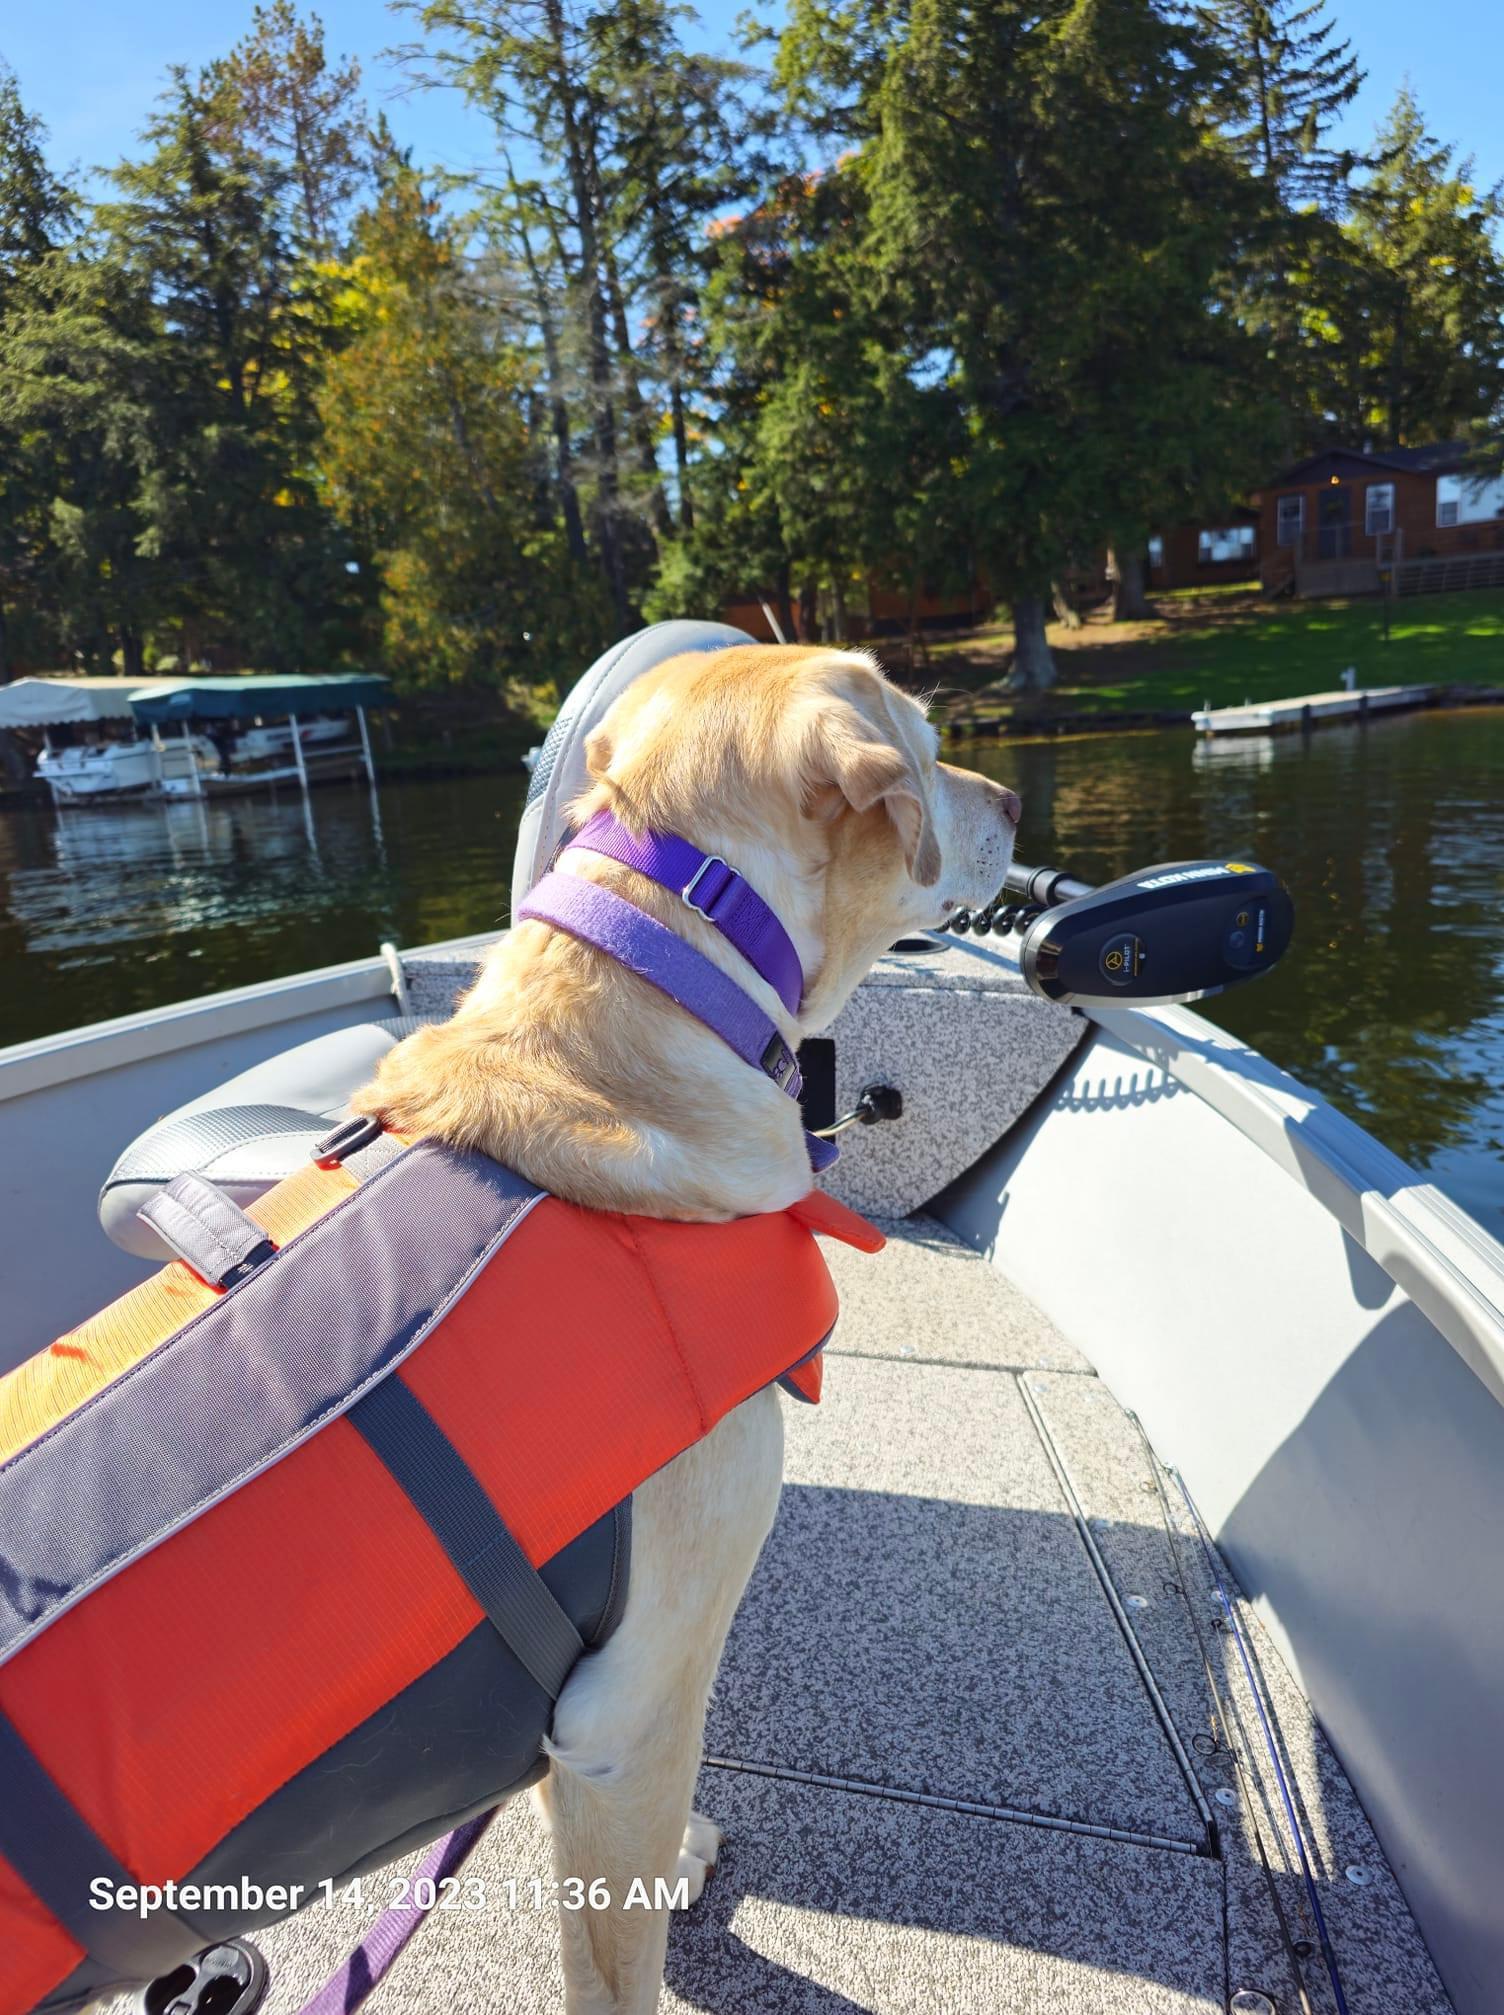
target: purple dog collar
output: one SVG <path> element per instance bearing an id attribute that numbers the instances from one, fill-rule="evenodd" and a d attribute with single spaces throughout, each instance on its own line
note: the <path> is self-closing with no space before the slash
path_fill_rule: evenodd
<path id="1" fill-rule="evenodd" d="M 635 836 L 608 810 L 596 813 L 567 843 L 564 851 L 580 847 L 618 861 L 681 896 L 686 905 L 710 922 L 775 991 L 790 1014 L 798 1012 L 805 978 L 796 948 L 776 914 L 738 872 L 718 856 L 708 855 L 683 838 L 649 831 Z"/>
<path id="2" fill-rule="evenodd" d="M 803 1083 L 794 1054 L 774 1023 L 724 972 L 677 934 L 604 886 L 555 871 L 542 878 L 515 913 L 516 921 L 539 919 L 595 947 L 658 989 L 716 1033 L 744 1061 L 762 1070 L 780 1090 L 797 1100 Z M 838 1159 L 838 1147 L 805 1132 L 812 1169 L 818 1173 Z"/>

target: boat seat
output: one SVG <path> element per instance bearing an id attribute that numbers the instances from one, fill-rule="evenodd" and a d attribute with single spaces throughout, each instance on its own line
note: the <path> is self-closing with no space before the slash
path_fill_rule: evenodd
<path id="1" fill-rule="evenodd" d="M 177 1176 L 188 1172 L 208 1178 L 244 1207 L 308 1160 L 313 1144 L 347 1113 L 348 1099 L 370 1078 L 383 1055 L 429 1019 L 416 1015 L 369 1021 L 317 1037 L 262 1062 L 164 1116 L 126 1148 L 107 1177 L 99 1198 L 99 1220 L 114 1243 L 139 1257 L 163 1261 L 174 1255 L 138 1215 L 142 1205 Z"/>

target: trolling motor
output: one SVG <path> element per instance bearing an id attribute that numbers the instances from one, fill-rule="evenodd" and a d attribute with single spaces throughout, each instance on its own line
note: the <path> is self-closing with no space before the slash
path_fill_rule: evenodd
<path id="1" fill-rule="evenodd" d="M 1012 865 L 999 896 L 984 911 L 957 913 L 948 926 L 958 933 L 1020 935 L 1019 966 L 1026 983 L 1036 994 L 1061 1003 L 1180 1002 L 1209 996 L 1269 970 L 1287 950 L 1293 931 L 1293 902 L 1273 871 L 1246 862 L 1204 860 L 1160 864 L 1095 887 L 1056 869 Z"/>

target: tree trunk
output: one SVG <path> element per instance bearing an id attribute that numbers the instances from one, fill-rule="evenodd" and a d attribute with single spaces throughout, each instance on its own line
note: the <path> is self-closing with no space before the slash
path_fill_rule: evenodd
<path id="1" fill-rule="evenodd" d="M 588 557 L 577 490 L 575 486 L 569 417 L 562 374 L 557 331 L 543 279 L 525 227 L 517 235 L 528 270 L 544 351 L 549 405 L 557 465 L 557 478 L 568 553 L 572 560 L 582 565 Z"/>
<path id="2" fill-rule="evenodd" d="M 1153 612 L 1146 598 L 1143 554 L 1137 549 L 1109 548 L 1108 565 L 1113 576 L 1112 589 L 1111 619 L 1115 622 L 1152 619 Z"/>
<path id="3" fill-rule="evenodd" d="M 792 643 L 801 635 L 796 622 L 791 597 L 791 568 L 786 558 L 778 567 L 776 580 L 778 613 L 785 638 Z"/>
<path id="4" fill-rule="evenodd" d="M 1043 691 L 1055 685 L 1056 669 L 1046 634 L 1044 601 L 1041 595 L 1021 595 L 1012 599 L 1011 608 L 1014 636 L 1014 657 L 1008 685 L 1014 691 Z"/>
<path id="5" fill-rule="evenodd" d="M 617 430 L 612 392 L 606 304 L 602 282 L 601 223 L 590 182 L 585 141 L 576 112 L 576 81 L 571 71 L 562 0 L 545 0 L 544 14 L 555 65 L 554 86 L 562 124 L 564 158 L 579 244 L 593 413 L 592 429 L 597 487 L 594 515 L 603 568 L 619 626 L 625 628 L 628 618 L 628 590 L 620 535 Z"/>
<path id="6" fill-rule="evenodd" d="M 1404 296 L 1402 292 L 1397 302 L 1390 361 L 1388 395 L 1388 448 L 1403 446 L 1404 432 L 1406 324 Z"/>
<path id="7" fill-rule="evenodd" d="M 802 643 L 812 643 L 818 640 L 816 632 L 818 608 L 817 588 L 807 581 L 800 589 L 796 617 L 797 639 Z"/>
<path id="8" fill-rule="evenodd" d="M 0 684 L 9 683 L 12 677 L 10 662 L 7 620 L 3 604 L 0 604 Z"/>
<path id="9" fill-rule="evenodd" d="M 120 632 L 120 644 L 122 659 L 122 670 L 126 677 L 135 680 L 141 679 L 145 674 L 143 641 L 139 632 L 129 625 L 122 625 Z M 186 676 L 190 667 L 184 664 L 179 666 L 179 676 Z"/>
<path id="10" fill-rule="evenodd" d="M 1069 629 L 1078 629 L 1083 626 L 1081 616 L 1069 599 L 1063 584 L 1058 580 L 1051 583 L 1051 596 L 1055 620 Z"/>
<path id="11" fill-rule="evenodd" d="M 679 523 L 682 531 L 688 533 L 694 529 L 694 512 L 689 482 L 687 428 L 682 388 L 676 377 L 671 388 L 671 413 L 679 507 Z"/>
<path id="12" fill-rule="evenodd" d="M 658 465 L 652 416 L 641 394 L 614 245 L 602 230 L 602 248 L 608 307 L 614 333 L 629 431 L 636 447 L 639 469 L 650 483 L 649 506 L 654 529 L 661 540 L 672 536 L 673 524 Z"/>
<path id="13" fill-rule="evenodd" d="M 842 643 L 846 642 L 848 637 L 848 623 L 844 584 L 838 569 L 832 575 L 832 594 L 833 640 Z"/>

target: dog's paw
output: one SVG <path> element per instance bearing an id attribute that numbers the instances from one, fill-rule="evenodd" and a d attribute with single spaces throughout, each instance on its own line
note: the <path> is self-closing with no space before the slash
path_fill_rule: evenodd
<path id="1" fill-rule="evenodd" d="M 684 1834 L 677 1865 L 676 1879 L 685 1883 L 685 1901 L 680 1907 L 690 1907 L 699 1899 L 716 1863 L 723 1837 L 720 1830 L 711 1820 L 696 1812 L 691 1812 Z"/>

